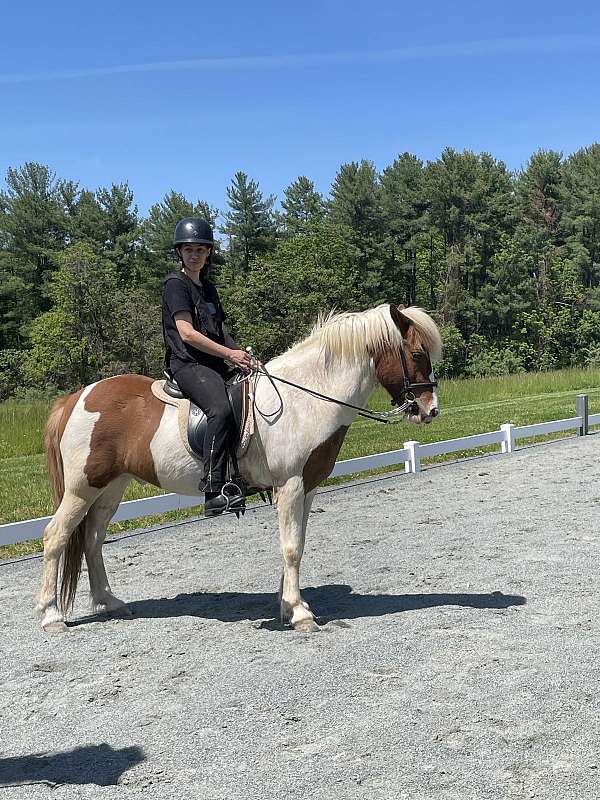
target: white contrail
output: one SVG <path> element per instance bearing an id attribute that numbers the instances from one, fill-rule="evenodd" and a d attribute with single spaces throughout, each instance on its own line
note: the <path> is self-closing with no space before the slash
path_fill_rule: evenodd
<path id="1" fill-rule="evenodd" d="M 333 66 L 347 64 L 367 64 L 390 63 L 413 60 L 505 54 L 534 54 L 564 52 L 600 51 L 600 36 L 566 36 L 492 39 L 468 42 L 426 45 L 379 51 L 364 51 L 325 53 L 309 53 L 284 55 L 208 58 L 115 65 L 111 66 L 31 73 L 0 74 L 0 84 L 15 84 L 80 79 L 125 74 L 180 71 L 216 71 L 258 69 L 270 69 L 290 67 Z"/>

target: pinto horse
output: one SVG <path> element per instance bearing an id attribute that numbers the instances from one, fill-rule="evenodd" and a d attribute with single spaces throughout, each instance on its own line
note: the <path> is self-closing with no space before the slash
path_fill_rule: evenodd
<path id="1" fill-rule="evenodd" d="M 186 495 L 199 494 L 200 461 L 189 454 L 180 437 L 176 408 L 163 403 L 151 393 L 152 378 L 138 375 L 123 375 L 104 379 L 56 401 L 45 428 L 45 446 L 50 477 L 58 508 L 44 531 L 44 565 L 37 606 L 44 631 L 66 630 L 65 620 L 73 604 L 82 562 L 85 554 L 93 610 L 129 614 L 128 607 L 111 592 L 101 552 L 108 525 L 131 478 Z M 384 304 L 364 312 L 333 314 L 317 323 L 309 336 L 267 364 L 268 373 L 355 406 L 364 406 L 377 382 L 384 386 L 397 406 L 405 401 L 409 382 L 412 396 L 407 415 L 413 423 L 428 422 L 440 412 L 431 363 L 441 354 L 441 339 L 435 323 L 422 309 Z M 296 629 L 307 631 L 318 629 L 308 604 L 300 596 L 299 573 L 308 515 L 318 484 L 330 474 L 348 428 L 358 412 L 351 407 L 326 401 L 287 383 L 276 384 L 260 374 L 254 388 L 254 434 L 238 468 L 247 486 L 273 489 L 277 507 L 283 563 L 280 596 L 281 617 Z M 57 591 L 60 566 L 61 588 Z"/>

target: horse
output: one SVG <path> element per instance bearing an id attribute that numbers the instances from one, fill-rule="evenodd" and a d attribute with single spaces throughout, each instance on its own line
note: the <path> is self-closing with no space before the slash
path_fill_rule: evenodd
<path id="1" fill-rule="evenodd" d="M 379 381 L 397 406 L 404 400 L 406 417 L 413 423 L 429 422 L 440 413 L 432 364 L 441 354 L 441 338 L 436 324 L 422 308 L 383 304 L 365 311 L 334 313 L 319 319 L 308 336 L 265 365 L 265 374 L 257 374 L 254 389 L 254 433 L 239 463 L 240 474 L 248 487 L 272 489 L 278 517 L 283 566 L 279 595 L 281 620 L 295 629 L 308 632 L 319 629 L 312 612 L 300 593 L 299 573 L 309 512 L 318 485 L 330 474 L 350 424 Z M 108 377 L 55 401 L 45 426 L 44 441 L 48 470 L 57 508 L 44 531 L 43 571 L 37 606 L 45 632 L 65 631 L 73 605 L 84 554 L 86 558 L 93 611 L 117 615 L 131 615 L 125 603 L 112 593 L 101 552 L 107 528 L 132 478 L 183 495 L 201 495 L 198 485 L 202 464 L 188 452 L 180 436 L 176 408 L 162 402 L 151 393 L 152 378 L 133 374 Z M 341 402 L 325 402 L 316 393 L 335 398 Z"/>

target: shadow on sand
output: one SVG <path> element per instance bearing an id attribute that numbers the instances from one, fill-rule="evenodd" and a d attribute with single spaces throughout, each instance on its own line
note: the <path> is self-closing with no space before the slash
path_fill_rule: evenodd
<path id="1" fill-rule="evenodd" d="M 117 784 L 122 774 L 135 765 L 145 760 L 144 752 L 136 746 L 114 750 L 110 745 L 104 743 L 99 745 L 93 745 L 76 748 L 70 751 L 53 754 L 35 754 L 16 757 L 0 758 L 0 787 L 7 787 L 19 785 L 40 784 L 51 786 L 67 784 L 95 784 L 99 786 L 111 786 Z"/>
<path id="2" fill-rule="evenodd" d="M 518 595 L 506 595 L 501 592 L 474 593 L 388 594 L 354 594 L 350 585 L 333 584 L 306 588 L 301 592 L 321 625 L 336 620 L 381 616 L 442 606 L 459 606 L 483 609 L 500 609 L 526 604 L 525 597 Z M 269 617 L 279 617 L 279 612 L 276 595 L 271 593 L 236 593 L 230 592 L 208 593 L 179 594 L 173 598 L 160 598 L 128 602 L 133 618 L 173 618 L 181 616 L 191 616 L 228 622 L 264 620 Z M 68 625 L 75 626 L 108 619 L 106 614 L 95 614 L 71 621 Z"/>

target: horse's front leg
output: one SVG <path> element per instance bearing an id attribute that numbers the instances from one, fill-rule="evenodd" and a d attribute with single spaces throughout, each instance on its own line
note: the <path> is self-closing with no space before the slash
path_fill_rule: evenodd
<path id="1" fill-rule="evenodd" d="M 283 561 L 283 572 L 280 591 L 280 607 L 282 620 L 290 622 L 294 629 L 304 631 L 313 631 L 319 629 L 314 621 L 314 617 L 307 603 L 301 599 L 299 584 L 299 569 L 304 547 L 306 525 L 314 491 L 305 496 L 304 486 L 302 477 L 294 477 L 286 482 L 277 492 L 277 505 Z"/>

